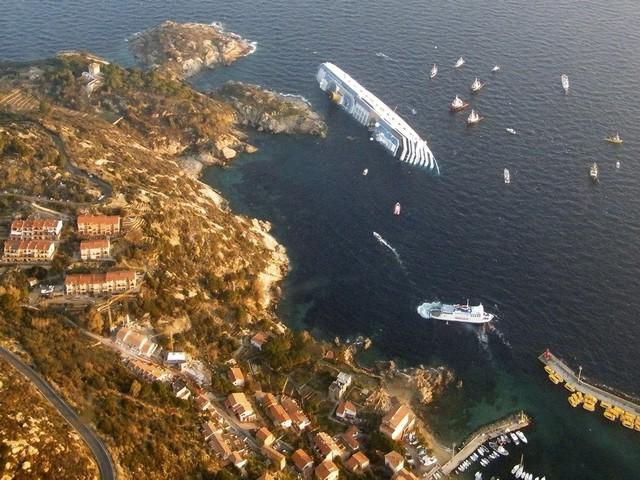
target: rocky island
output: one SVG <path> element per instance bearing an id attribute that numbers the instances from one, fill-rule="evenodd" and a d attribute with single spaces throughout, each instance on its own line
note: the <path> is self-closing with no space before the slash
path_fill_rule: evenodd
<path id="1" fill-rule="evenodd" d="M 0 212 L 6 247 L 0 268 L 0 345 L 18 352 L 46 378 L 106 442 L 120 478 L 150 478 L 256 478 L 270 470 L 282 478 L 296 478 L 290 459 L 330 447 L 344 472 L 356 449 L 362 452 L 370 479 L 386 475 L 382 452 L 416 450 L 402 443 L 409 432 L 431 453 L 443 456 L 443 451 L 423 427 L 421 404 L 428 404 L 454 380 L 447 370 L 420 370 L 404 376 L 395 371 L 378 372 L 357 366 L 352 346 L 335 346 L 315 339 L 305 331 L 291 332 L 276 315 L 280 281 L 289 270 L 286 251 L 271 234 L 269 223 L 235 214 L 218 193 L 184 170 L 185 157 L 223 164 L 253 149 L 247 142 L 246 126 L 272 132 L 326 134 L 326 126 L 305 102 L 249 85 L 231 83 L 209 96 L 196 91 L 181 79 L 199 68 L 232 61 L 232 52 L 246 51 L 235 35 L 216 55 L 204 53 L 211 30 L 167 22 L 136 37 L 144 63 L 158 66 L 149 70 L 126 69 L 88 53 L 72 53 L 40 62 L 0 65 Z M 35 235 L 42 239 L 35 255 L 19 249 Z M 333 462 L 317 458 L 318 465 L 339 469 Z M 399 415 L 406 428 L 394 424 Z M 272 430 L 276 442 L 266 444 Z M 184 37 L 185 30 L 197 38 Z"/>

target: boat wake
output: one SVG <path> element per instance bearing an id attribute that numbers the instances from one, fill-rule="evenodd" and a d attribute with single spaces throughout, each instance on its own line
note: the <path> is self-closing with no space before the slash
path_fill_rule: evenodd
<path id="1" fill-rule="evenodd" d="M 376 55 L 378 57 L 390 60 L 393 60 L 393 58 L 389 56 L 382 52 L 376 52 L 375 56 Z"/>
<path id="2" fill-rule="evenodd" d="M 384 246 L 391 251 L 396 259 L 396 260 L 403 269 L 405 269 L 405 266 L 399 254 L 396 249 L 385 240 L 381 235 L 374 231 L 373 235 L 380 244 Z"/>
<path id="3" fill-rule="evenodd" d="M 507 339 L 505 334 L 501 331 L 500 331 L 496 325 L 499 319 L 497 314 L 492 324 L 488 325 L 488 333 L 493 335 L 497 337 L 503 345 L 510 349 L 511 349 L 511 345 Z"/>

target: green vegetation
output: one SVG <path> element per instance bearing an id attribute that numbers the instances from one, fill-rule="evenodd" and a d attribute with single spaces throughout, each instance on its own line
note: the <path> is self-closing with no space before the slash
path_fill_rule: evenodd
<path id="1" fill-rule="evenodd" d="M 312 345 L 313 341 L 309 333 L 305 331 L 292 332 L 282 335 L 272 336 L 264 347 L 264 352 L 265 358 L 272 369 L 278 371 L 289 371 L 293 368 L 310 360 L 311 356 L 309 349 Z"/>

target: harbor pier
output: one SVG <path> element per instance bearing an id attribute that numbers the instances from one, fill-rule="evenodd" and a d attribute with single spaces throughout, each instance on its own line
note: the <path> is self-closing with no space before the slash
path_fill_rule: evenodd
<path id="1" fill-rule="evenodd" d="M 585 381 L 580 368 L 578 374 L 565 363 L 547 349 L 538 358 L 543 365 L 551 381 L 555 384 L 564 384 L 565 389 L 572 394 L 567 399 L 573 408 L 581 404 L 586 411 L 594 411 L 598 404 L 604 409 L 603 416 L 611 421 L 620 420 L 624 427 L 640 431 L 640 400 L 624 397 L 620 394 L 609 391 Z"/>
<path id="2" fill-rule="evenodd" d="M 523 411 L 512 414 L 504 418 L 482 427 L 471 434 L 462 444 L 462 448 L 455 453 L 446 463 L 431 470 L 426 478 L 443 478 L 440 476 L 448 476 L 467 458 L 483 444 L 500 436 L 523 428 L 529 425 L 531 420 Z"/>

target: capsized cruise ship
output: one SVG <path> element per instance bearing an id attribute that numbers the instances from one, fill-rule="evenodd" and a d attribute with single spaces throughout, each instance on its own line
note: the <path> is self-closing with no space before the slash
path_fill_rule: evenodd
<path id="1" fill-rule="evenodd" d="M 329 93 L 331 99 L 354 117 L 357 121 L 371 130 L 371 139 L 377 141 L 401 161 L 435 170 L 439 175 L 439 167 L 427 144 L 414 129 L 407 124 L 403 119 L 374 95 L 362 86 L 344 71 L 332 63 L 327 62 L 320 65 L 317 75 L 317 79 L 322 90 Z"/>
<path id="2" fill-rule="evenodd" d="M 481 303 L 476 306 L 464 305 L 456 304 L 454 305 L 437 302 L 430 303 L 426 302 L 417 307 L 417 311 L 422 318 L 446 321 L 481 324 L 490 322 L 495 316 L 484 311 L 484 307 Z"/>

